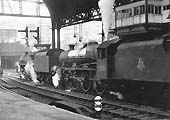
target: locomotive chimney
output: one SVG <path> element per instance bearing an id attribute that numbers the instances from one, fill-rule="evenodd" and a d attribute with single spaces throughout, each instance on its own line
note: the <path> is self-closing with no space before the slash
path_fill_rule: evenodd
<path id="1" fill-rule="evenodd" d="M 75 45 L 74 44 L 70 44 L 69 46 L 69 50 L 74 50 Z"/>

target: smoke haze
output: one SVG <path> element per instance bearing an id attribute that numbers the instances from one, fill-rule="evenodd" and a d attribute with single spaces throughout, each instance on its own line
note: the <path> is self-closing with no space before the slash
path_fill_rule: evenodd
<path id="1" fill-rule="evenodd" d="M 124 98 L 122 94 L 120 92 L 116 92 L 110 91 L 109 93 L 110 95 L 114 95 L 120 100 L 122 100 Z"/>
<path id="2" fill-rule="evenodd" d="M 28 75 L 30 75 L 30 76 L 34 83 L 35 82 L 36 83 L 40 81 L 37 80 L 37 76 L 34 70 L 33 66 L 33 62 L 32 61 L 28 61 L 26 65 L 25 66 L 25 70 Z"/>
<path id="3" fill-rule="evenodd" d="M 52 74 L 52 83 L 55 88 L 58 87 L 61 74 L 61 71 L 57 68 L 58 67 L 54 65 L 51 70 Z"/>
<path id="4" fill-rule="evenodd" d="M 105 38 L 106 41 L 108 37 L 108 33 L 109 29 L 111 26 L 113 18 L 113 14 L 112 11 L 113 13 L 112 9 L 115 2 L 115 0 L 100 0 L 98 3 L 102 17 L 103 27 Z"/>

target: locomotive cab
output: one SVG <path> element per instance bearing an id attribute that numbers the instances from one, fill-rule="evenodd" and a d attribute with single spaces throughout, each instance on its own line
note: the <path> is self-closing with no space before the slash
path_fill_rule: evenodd
<path id="1" fill-rule="evenodd" d="M 98 51 L 97 67 L 96 75 L 98 78 L 96 79 L 107 79 L 107 65 L 106 62 L 107 64 L 106 59 L 107 61 L 106 57 L 106 53 L 107 49 L 104 47 L 99 46 Z"/>
<path id="2" fill-rule="evenodd" d="M 106 41 L 101 44 L 97 49 L 98 49 L 98 54 L 97 65 L 96 74 L 97 80 L 94 85 L 94 87 L 97 93 L 102 95 L 105 90 L 108 83 L 108 80 L 112 78 L 112 75 L 114 71 L 114 56 L 117 50 L 117 48 L 120 43 L 120 42 L 115 39 L 114 40 Z"/>
<path id="3" fill-rule="evenodd" d="M 114 69 L 114 54 L 116 53 L 117 47 L 117 42 L 116 44 L 115 40 L 112 40 L 104 42 L 98 47 L 98 52 L 97 67 L 97 71 L 96 75 L 98 78 L 96 79 L 101 80 L 112 78 L 111 77 L 113 71 L 114 71 L 113 67 Z"/>

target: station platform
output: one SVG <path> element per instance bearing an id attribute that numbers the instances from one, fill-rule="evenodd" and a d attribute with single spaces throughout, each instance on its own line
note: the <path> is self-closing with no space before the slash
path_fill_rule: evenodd
<path id="1" fill-rule="evenodd" d="M 6 89 L 1 86 L 0 87 L 0 120 L 38 120 L 38 119 L 41 120 L 95 120 L 91 118 L 90 118 L 74 113 L 58 108 L 44 104 L 37 102 L 19 95 Z"/>

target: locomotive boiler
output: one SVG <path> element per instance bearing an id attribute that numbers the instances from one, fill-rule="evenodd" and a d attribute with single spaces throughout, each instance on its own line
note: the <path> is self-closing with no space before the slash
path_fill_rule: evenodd
<path id="1" fill-rule="evenodd" d="M 86 43 L 83 47 L 79 49 L 71 50 L 64 51 L 60 54 L 59 58 L 61 62 L 62 60 L 63 64 L 65 63 L 69 64 L 69 63 L 73 64 L 71 63 L 77 63 L 75 64 L 80 65 L 84 63 L 88 63 L 95 62 L 97 58 L 97 51 L 98 43 L 96 42 L 90 42 Z"/>

